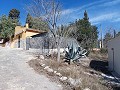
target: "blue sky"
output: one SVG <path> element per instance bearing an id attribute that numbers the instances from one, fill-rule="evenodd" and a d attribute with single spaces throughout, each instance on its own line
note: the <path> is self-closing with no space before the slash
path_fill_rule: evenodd
<path id="1" fill-rule="evenodd" d="M 62 10 L 61 21 L 59 23 L 61 22 L 61 24 L 69 24 L 67 23 L 72 22 L 76 20 L 77 19 L 83 18 L 83 14 L 85 10 L 87 10 L 90 22 L 94 25 L 98 26 L 98 30 L 100 30 L 100 25 L 101 23 L 103 34 L 104 34 L 109 31 L 112 32 L 113 32 L 113 28 L 114 29 L 118 31 L 120 31 L 120 0 L 60 0 L 60 1 L 62 5 Z M 20 21 L 22 24 L 23 26 L 25 23 L 25 21 L 27 13 L 25 7 L 25 5 L 29 3 L 31 1 L 29 0 L 1 0 L 0 5 L 0 16 L 4 14 L 7 15 L 8 15 L 9 11 L 13 8 L 15 8 L 19 10 L 20 10 L 21 14 L 20 15 Z"/>

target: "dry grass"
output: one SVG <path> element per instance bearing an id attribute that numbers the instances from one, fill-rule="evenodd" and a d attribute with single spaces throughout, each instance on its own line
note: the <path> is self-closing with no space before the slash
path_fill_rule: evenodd
<path id="1" fill-rule="evenodd" d="M 64 76 L 70 77 L 74 79 L 81 79 L 81 82 L 83 83 L 81 83 L 75 87 L 75 90 L 83 90 L 85 88 L 89 88 L 91 90 L 112 90 L 112 89 L 106 86 L 101 84 L 100 82 L 104 82 L 100 80 L 102 79 L 94 75 L 90 74 L 91 69 L 92 71 L 99 74 L 101 72 L 97 72 L 93 70 L 87 65 L 86 66 L 82 64 L 82 61 L 81 64 L 77 65 L 73 63 L 70 64 L 72 65 L 68 65 L 68 64 L 63 62 L 63 61 L 62 59 L 60 63 L 59 64 L 56 60 L 52 59 L 48 59 L 50 60 L 44 60 L 44 63 L 49 66 L 54 70 L 59 72 Z M 91 62 L 89 61 L 85 62 L 83 59 L 83 63 L 85 63 L 89 64 Z"/>
<path id="2" fill-rule="evenodd" d="M 80 85 L 75 86 L 74 89 L 75 90 L 82 90 L 86 88 L 89 88 L 91 90 L 112 90 L 112 88 L 104 85 L 103 82 L 104 83 L 105 83 L 104 80 L 101 79 L 103 78 L 96 76 L 99 75 L 101 72 L 96 71 L 90 68 L 89 63 L 90 65 L 91 60 L 89 58 L 88 60 L 84 59 L 80 62 L 80 64 L 71 63 L 71 65 L 69 65 L 62 60 L 64 59 L 61 59 L 59 63 L 56 60 L 56 55 L 54 54 L 49 58 L 45 58 L 45 60 L 38 60 L 41 62 L 45 64 L 54 70 L 61 73 L 64 76 L 70 77 L 74 79 L 80 79 L 81 81 L 82 82 L 78 84 Z M 89 57 L 96 60 L 107 60 L 107 56 L 108 55 L 102 54 L 99 52 L 93 52 L 89 54 Z M 91 71 L 95 73 L 95 74 L 90 73 Z M 37 66 L 39 66 L 38 64 Z M 103 83 L 101 83 L 102 81 Z"/>
<path id="3" fill-rule="evenodd" d="M 40 62 L 43 62 L 39 59 L 33 59 L 35 60 L 31 60 L 28 62 L 29 66 L 33 68 L 36 72 L 37 73 L 44 75 L 46 75 L 49 79 L 50 77 L 50 81 L 55 82 L 58 84 L 60 83 L 61 86 L 62 84 L 63 90 L 73 90 L 72 87 L 71 87 L 65 83 L 65 84 L 60 82 L 58 78 L 58 76 L 56 76 L 52 73 L 45 72 L 47 71 L 42 68 L 44 67 L 41 67 Z"/>
<path id="4" fill-rule="evenodd" d="M 89 57 L 93 59 L 100 60 L 107 60 L 108 58 L 108 54 L 104 53 L 100 53 L 100 51 L 93 51 L 95 52 L 90 52 Z"/>

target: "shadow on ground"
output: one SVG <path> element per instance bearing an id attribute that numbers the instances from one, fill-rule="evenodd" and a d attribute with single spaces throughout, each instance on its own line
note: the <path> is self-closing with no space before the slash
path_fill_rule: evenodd
<path id="1" fill-rule="evenodd" d="M 90 65 L 89 66 L 93 69 L 97 71 L 99 71 L 105 74 L 110 74 L 111 76 L 111 74 L 108 70 L 108 61 L 104 61 L 96 60 L 91 60 Z"/>
<path id="2" fill-rule="evenodd" d="M 89 65 L 91 68 L 97 71 L 99 71 L 105 74 L 105 76 L 103 76 L 105 80 L 106 80 L 110 83 L 111 83 L 113 90 L 120 90 L 120 83 L 115 77 L 114 79 L 114 75 L 113 77 L 111 73 L 108 69 L 108 61 L 92 60 L 91 61 Z"/>

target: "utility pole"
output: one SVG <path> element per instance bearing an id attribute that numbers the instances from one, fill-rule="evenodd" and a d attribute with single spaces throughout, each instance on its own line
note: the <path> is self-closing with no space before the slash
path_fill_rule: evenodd
<path id="1" fill-rule="evenodd" d="M 100 27 L 101 37 L 101 47 L 99 48 L 103 48 L 103 43 L 102 32 L 102 27 L 100 23 Z"/>
<path id="2" fill-rule="evenodd" d="M 113 33 L 114 31 L 114 39 L 116 36 L 116 31 L 114 29 Z"/>

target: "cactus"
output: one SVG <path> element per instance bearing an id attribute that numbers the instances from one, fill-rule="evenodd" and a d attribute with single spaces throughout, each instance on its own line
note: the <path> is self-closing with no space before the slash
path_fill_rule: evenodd
<path id="1" fill-rule="evenodd" d="M 80 46 L 76 47 L 72 42 L 72 45 L 69 45 L 66 51 L 65 56 L 66 61 L 69 62 L 69 65 L 71 61 L 78 61 L 78 59 L 84 56 L 85 57 L 86 57 L 87 51 L 88 50 L 82 49 Z"/>

